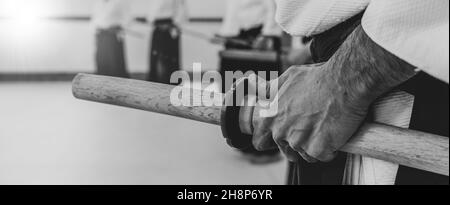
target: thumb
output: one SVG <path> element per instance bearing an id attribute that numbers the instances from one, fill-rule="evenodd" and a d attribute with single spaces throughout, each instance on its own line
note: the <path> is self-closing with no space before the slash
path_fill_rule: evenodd
<path id="1" fill-rule="evenodd" d="M 255 74 L 253 74 L 249 75 L 247 79 L 249 83 L 249 93 L 253 94 L 254 95 L 258 95 L 262 97 L 270 99 L 277 95 L 279 88 L 281 88 L 287 80 L 289 76 L 286 72 L 285 74 L 284 74 L 278 78 L 270 81 L 267 81 L 263 78 Z"/>

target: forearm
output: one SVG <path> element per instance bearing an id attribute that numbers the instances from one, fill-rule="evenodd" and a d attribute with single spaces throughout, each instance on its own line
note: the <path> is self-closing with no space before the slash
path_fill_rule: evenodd
<path id="1" fill-rule="evenodd" d="M 347 39 L 344 43 L 331 59 L 326 63 L 323 74 L 327 80 L 331 80 L 337 83 L 341 88 L 345 89 L 345 93 L 351 98 L 365 99 L 370 103 L 384 93 L 387 92 L 415 75 L 414 67 L 380 47 L 369 38 L 360 25 Z"/>

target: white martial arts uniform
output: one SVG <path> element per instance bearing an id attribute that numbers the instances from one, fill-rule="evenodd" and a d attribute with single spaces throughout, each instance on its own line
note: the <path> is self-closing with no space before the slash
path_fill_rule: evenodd
<path id="1" fill-rule="evenodd" d="M 321 33 L 341 23 L 366 9 L 362 21 L 362 27 L 369 37 L 376 43 L 391 53 L 431 75 L 447 83 L 449 82 L 449 0 L 443 0 L 324 0 L 277 0 L 277 21 L 284 30 L 292 35 L 299 36 L 309 36 Z M 347 163 L 345 184 L 394 184 L 398 165 L 366 157 L 353 156 Z M 398 126 L 407 127 L 406 123 Z M 406 108 L 405 113 L 412 112 Z"/>
<path id="2" fill-rule="evenodd" d="M 241 30 L 248 30 L 263 25 L 262 35 L 271 36 L 279 36 L 282 34 L 282 30 L 276 22 L 275 19 L 275 10 L 276 12 L 275 3 L 273 0 L 227 0 L 227 8 L 222 27 L 220 31 L 220 35 L 229 37 L 233 36 L 237 36 Z"/>
<path id="3" fill-rule="evenodd" d="M 187 4 L 185 0 L 151 0 L 151 3 L 149 12 L 147 16 L 147 20 L 151 23 L 155 21 L 156 20 L 165 19 L 169 19 L 173 20 L 174 23 L 179 24 L 185 23 L 188 19 L 188 9 Z"/>
<path id="4" fill-rule="evenodd" d="M 449 0 L 443 0 L 334 0 L 277 0 L 277 21 L 285 31 L 293 35 L 308 36 L 323 32 L 359 13 L 366 9 L 365 13 L 362 20 L 362 26 L 364 30 L 371 39 L 379 45 L 398 57 L 417 67 L 427 73 L 448 83 L 449 77 Z"/>
<path id="5" fill-rule="evenodd" d="M 113 27 L 120 27 L 124 28 L 132 22 L 133 18 L 131 11 L 131 7 L 133 0 L 99 0 L 96 4 L 93 17 L 92 18 L 92 23 L 96 29 L 107 29 Z"/>

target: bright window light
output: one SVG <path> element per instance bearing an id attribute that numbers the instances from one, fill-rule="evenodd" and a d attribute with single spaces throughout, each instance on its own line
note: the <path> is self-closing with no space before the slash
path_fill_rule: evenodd
<path id="1" fill-rule="evenodd" d="M 24 20 L 31 20 L 39 18 L 44 17 L 45 12 L 46 12 L 40 1 L 35 0 L 29 1 L 31 0 L 1 0 L 1 4 L 0 5 L 2 8 L 2 15 L 7 18 L 13 19 Z"/>
<path id="2" fill-rule="evenodd" d="M 22 37 L 30 37 L 38 31 L 40 27 L 40 20 L 45 17 L 46 11 L 46 7 L 44 7 L 41 1 L 35 0 L 0 0 L 1 16 L 8 21 L 8 27 L 14 36 L 19 38 Z"/>

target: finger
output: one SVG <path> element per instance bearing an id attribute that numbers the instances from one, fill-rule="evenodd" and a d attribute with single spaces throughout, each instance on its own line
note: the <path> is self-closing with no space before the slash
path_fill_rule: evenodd
<path id="1" fill-rule="evenodd" d="M 312 157 L 306 152 L 302 149 L 296 149 L 295 151 L 306 161 L 310 163 L 314 163 L 318 162 L 318 160 Z"/>
<path id="2" fill-rule="evenodd" d="M 299 153 L 292 149 L 286 141 L 279 141 L 277 142 L 276 142 L 279 148 L 285 157 L 291 162 L 296 162 L 302 157 L 299 154 Z"/>
<path id="3" fill-rule="evenodd" d="M 310 163 L 314 163 L 318 161 L 318 160 L 311 156 L 298 144 L 292 141 L 288 142 L 290 148 L 296 152 L 306 161 Z"/>
<path id="4" fill-rule="evenodd" d="M 304 123 L 306 122 L 299 121 L 301 122 L 296 122 L 298 123 L 303 122 L 300 124 L 303 124 L 302 129 L 296 129 L 288 134 L 287 140 L 289 144 L 290 147 L 294 150 L 306 161 L 310 163 L 314 163 L 318 161 L 315 157 L 315 155 L 311 155 L 306 151 L 304 146 L 308 144 L 309 138 L 313 132 L 314 130 L 312 126 L 312 122 L 311 121 Z"/>
<path id="5" fill-rule="evenodd" d="M 246 88 L 245 87 L 245 83 L 248 79 L 248 77 L 244 77 L 237 80 L 232 84 L 231 88 L 225 95 L 225 105 L 230 106 L 236 105 L 243 106 L 245 101 L 244 102 Z M 236 92 L 236 96 L 232 93 Z"/>
<path id="6" fill-rule="evenodd" d="M 248 91 L 249 95 L 253 95 L 256 96 L 258 92 L 265 89 L 265 86 L 266 80 L 256 74 L 252 74 L 247 77 L 247 78 L 249 86 Z"/>
<path id="7" fill-rule="evenodd" d="M 264 133 L 266 134 L 261 134 L 257 136 L 253 136 L 252 142 L 254 147 L 259 151 L 263 151 L 270 150 L 277 148 L 279 148 L 278 147 L 274 141 L 271 133 L 269 132 Z"/>
<path id="8" fill-rule="evenodd" d="M 249 88 L 248 91 L 251 96 L 251 94 L 259 96 L 258 97 L 258 101 L 262 104 L 266 103 L 267 104 L 268 104 L 275 100 L 278 93 L 278 82 L 276 79 L 272 81 L 269 82 L 260 76 L 255 74 L 253 74 L 248 77 L 249 84 Z"/>
<path id="9" fill-rule="evenodd" d="M 337 150 L 330 145 L 330 140 L 332 140 L 332 136 L 326 136 L 322 134 L 316 132 L 311 126 L 306 126 L 310 129 L 304 129 L 300 132 L 296 132 L 290 135 L 288 139 L 291 146 L 295 150 L 300 153 L 305 160 L 310 161 L 313 159 L 316 161 L 328 162 L 335 158 L 336 154 L 337 154 Z"/>
<path id="10" fill-rule="evenodd" d="M 287 146 L 285 149 L 285 153 L 288 160 L 292 162 L 296 162 L 300 160 L 301 159 L 301 155 L 298 155 L 300 154 L 291 148 L 292 147 Z"/>
<path id="11" fill-rule="evenodd" d="M 322 162 L 328 162 L 333 160 L 337 155 L 337 150 L 331 147 L 325 147 L 322 145 L 326 144 L 328 144 L 323 142 L 324 137 L 321 137 L 315 136 L 311 138 L 312 140 L 305 144 L 304 148 L 304 152 L 308 154 L 307 155 L 312 157 Z"/>
<path id="12" fill-rule="evenodd" d="M 274 141 L 273 138 L 272 129 L 271 131 L 272 124 L 274 120 L 273 118 L 261 118 L 253 121 L 253 126 L 254 128 L 252 141 L 254 146 L 257 150 L 264 151 L 264 150 L 276 148 L 277 146 Z"/>

